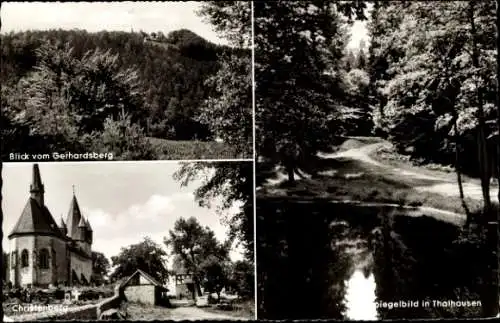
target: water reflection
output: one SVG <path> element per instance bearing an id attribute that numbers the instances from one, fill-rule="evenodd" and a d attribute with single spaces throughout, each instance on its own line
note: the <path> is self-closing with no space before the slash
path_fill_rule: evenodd
<path id="1" fill-rule="evenodd" d="M 481 317 L 481 306 L 456 307 L 432 306 L 433 301 L 466 300 L 480 302 L 484 288 L 483 281 L 487 251 L 476 243 L 460 239 L 460 230 L 455 226 L 427 217 L 403 217 L 402 211 L 394 208 L 377 208 L 316 202 L 312 203 L 302 203 L 266 200 L 258 201 L 257 248 L 259 284 L 259 319 L 317 319 L 362 320 L 416 318 Z"/>
<path id="2" fill-rule="evenodd" d="M 357 268 L 347 283 L 345 300 L 346 299 L 347 306 L 346 315 L 349 320 L 377 320 L 376 300 L 375 291 L 376 285 L 373 273 L 363 271 Z M 367 272 L 368 276 L 365 276 Z"/>

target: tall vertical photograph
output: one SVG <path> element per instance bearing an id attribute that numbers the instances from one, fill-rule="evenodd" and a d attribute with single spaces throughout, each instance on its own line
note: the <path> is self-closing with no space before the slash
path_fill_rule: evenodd
<path id="1" fill-rule="evenodd" d="M 257 315 L 259 319 L 312 319 L 357 320 L 470 318 L 493 318 L 499 314 L 498 253 L 499 139 L 498 31 L 499 7 L 495 1 L 289 1 L 255 1 L 254 5 L 256 133 L 256 209 Z"/>
<path id="2" fill-rule="evenodd" d="M 197 320 L 255 320 L 255 288 L 253 206 L 253 162 L 89 162 L 53 163 L 8 163 L 3 165 L 2 209 L 3 213 L 2 295 L 3 321 L 33 321 L 102 320 L 111 319 L 136 321 Z"/>
<path id="3" fill-rule="evenodd" d="M 2 160 L 12 162 L 142 160 L 202 160 L 253 159 L 253 119 L 251 69 L 251 4 L 243 1 L 189 1 L 123 2 L 117 1 L 95 2 L 5 2 L 1 3 L 1 50 Z"/>

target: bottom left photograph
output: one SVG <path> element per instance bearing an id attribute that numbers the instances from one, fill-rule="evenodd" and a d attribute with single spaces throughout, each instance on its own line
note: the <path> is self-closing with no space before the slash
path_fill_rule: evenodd
<path id="1" fill-rule="evenodd" d="M 2 267 L 2 291 L 3 321 L 72 320 L 122 319 L 127 320 L 255 320 L 255 299 L 253 162 L 163 162 L 142 162 L 4 163 L 2 169 L 2 210 L 3 214 Z"/>

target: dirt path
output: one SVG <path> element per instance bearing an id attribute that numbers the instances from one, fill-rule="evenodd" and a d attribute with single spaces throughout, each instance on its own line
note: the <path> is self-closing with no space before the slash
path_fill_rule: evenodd
<path id="1" fill-rule="evenodd" d="M 140 321 L 161 320 L 177 321 L 198 320 L 249 320 L 249 318 L 239 317 L 229 315 L 221 313 L 216 313 L 194 306 L 181 306 L 173 308 L 169 308 L 158 306 L 146 306 L 135 304 L 129 304 L 127 311 L 130 320 Z"/>
<path id="2" fill-rule="evenodd" d="M 240 318 L 228 315 L 214 313 L 206 311 L 201 308 L 193 307 L 178 307 L 170 310 L 170 315 L 169 319 L 174 320 L 249 320 L 246 318 Z"/>
<path id="3" fill-rule="evenodd" d="M 349 149 L 344 151 L 327 154 L 319 152 L 318 156 L 325 159 L 338 159 L 343 158 L 356 160 L 382 168 L 386 172 L 405 177 L 433 181 L 438 183 L 431 185 L 417 186 L 413 188 L 418 191 L 422 191 L 434 193 L 446 196 L 452 196 L 459 197 L 459 192 L 457 182 L 449 180 L 449 175 L 440 173 L 439 171 L 432 171 L 433 176 L 424 173 L 414 166 L 410 165 L 404 168 L 399 168 L 389 164 L 378 161 L 371 157 L 378 149 L 385 147 L 390 148 L 391 144 L 387 142 L 381 142 L 379 143 L 367 144 L 357 148 Z M 478 200 L 482 200 L 482 192 L 479 183 L 471 182 L 463 182 L 464 195 L 469 198 Z M 492 186 L 490 193 L 493 200 L 498 189 L 498 186 Z"/>

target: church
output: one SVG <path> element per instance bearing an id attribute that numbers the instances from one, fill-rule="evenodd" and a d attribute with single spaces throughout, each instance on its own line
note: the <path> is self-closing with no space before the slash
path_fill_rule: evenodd
<path id="1" fill-rule="evenodd" d="M 91 249 L 93 238 L 93 232 L 89 222 L 82 215 L 74 191 L 66 221 L 61 218 L 59 226 L 44 202 L 45 187 L 42 182 L 38 163 L 34 164 L 32 171 L 32 182 L 28 189 L 30 195 L 24 208 L 12 231 L 8 236 L 10 249 L 9 260 L 9 270 L 7 270 L 7 281 L 16 287 L 45 287 L 61 285 L 70 286 L 90 284 L 92 275 L 92 262 Z"/>

